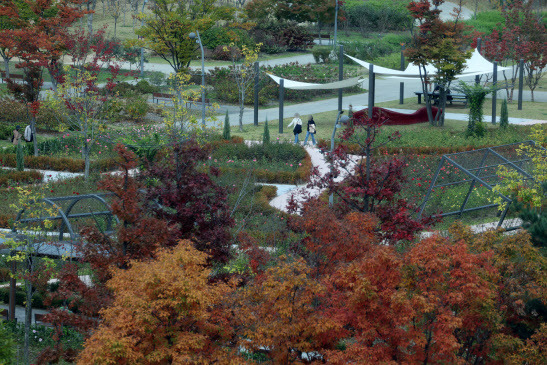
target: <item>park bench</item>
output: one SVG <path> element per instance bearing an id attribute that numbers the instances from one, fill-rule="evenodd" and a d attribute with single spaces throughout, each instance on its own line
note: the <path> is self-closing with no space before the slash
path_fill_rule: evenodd
<path id="1" fill-rule="evenodd" d="M 14 79 L 23 80 L 23 75 L 16 74 L 10 73 L 10 79 Z M 1 76 L 1 82 L 3 83 L 5 81 L 6 77 L 6 72 L 4 71 L 2 71 L 0 72 Z"/>
<path id="2" fill-rule="evenodd" d="M 153 102 L 154 102 L 158 103 L 160 99 L 164 99 L 171 100 L 175 97 L 173 94 L 161 93 L 154 93 L 152 94 Z M 201 98 L 197 98 L 195 99 L 190 99 L 189 102 L 194 102 L 200 104 L 201 104 Z M 205 100 L 206 105 L 210 105 L 210 100 L 206 97 Z"/>
<path id="3" fill-rule="evenodd" d="M 44 316 L 45 318 L 46 314 L 39 314 L 37 313 L 34 315 L 35 319 L 35 324 L 44 325 L 42 326 L 52 327 L 53 325 L 51 323 L 44 321 Z"/>
<path id="4" fill-rule="evenodd" d="M 158 103 L 160 99 L 165 99 L 172 100 L 174 97 L 174 95 L 165 93 L 154 93 L 152 94 L 153 104 L 154 102 Z"/>
<path id="5" fill-rule="evenodd" d="M 330 45 L 332 41 L 330 35 L 331 34 L 312 34 L 312 35 L 314 38 L 315 39 L 323 40 L 324 39 L 328 40 L 328 42 Z"/>
<path id="6" fill-rule="evenodd" d="M 462 94 L 448 94 L 447 97 L 447 101 L 452 105 L 454 101 L 455 102 L 460 102 L 466 105 L 468 100 L 466 95 Z M 431 99 L 432 97 L 434 105 L 437 105 L 439 101 L 439 94 L 430 92 L 428 94 Z M 421 104 L 421 100 L 423 95 L 423 92 L 415 92 L 418 98 L 418 104 Z"/>

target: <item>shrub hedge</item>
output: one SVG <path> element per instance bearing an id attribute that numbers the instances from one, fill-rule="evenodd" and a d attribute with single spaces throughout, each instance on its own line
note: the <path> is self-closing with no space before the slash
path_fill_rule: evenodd
<path id="1" fill-rule="evenodd" d="M 28 125 L 28 115 L 26 106 L 19 102 L 8 98 L 0 98 L 0 112 L 1 124 L 5 126 L 11 124 L 11 131 L 9 131 L 10 136 L 15 124 L 20 125 L 23 130 L 26 125 Z M 38 129 L 50 131 L 58 131 L 58 121 L 56 117 L 56 112 L 52 109 L 44 105 L 42 105 L 39 109 L 36 119 L 36 124 Z"/>
<path id="2" fill-rule="evenodd" d="M 25 156 L 25 165 L 27 168 L 58 171 L 79 172 L 84 172 L 85 162 L 83 159 L 76 159 L 60 157 L 42 156 Z M 117 161 L 113 158 L 100 160 L 91 161 L 91 169 L 101 171 L 101 172 L 110 171 L 117 167 Z M 4 154 L 0 154 L 0 165 L 8 167 L 16 167 L 16 154 Z"/>
<path id="3" fill-rule="evenodd" d="M 213 158 L 221 160 L 231 159 L 248 160 L 252 160 L 252 159 L 282 162 L 291 161 L 300 161 L 307 155 L 304 149 L 300 146 L 289 143 L 272 143 L 264 145 L 260 144 L 254 144 L 250 146 L 243 143 L 228 143 L 214 150 L 212 154 Z"/>
<path id="4" fill-rule="evenodd" d="M 338 66 L 331 64 L 311 64 L 303 65 L 295 62 L 289 64 L 270 67 L 261 67 L 262 72 L 260 78 L 259 104 L 262 105 L 266 104 L 272 100 L 277 100 L 279 96 L 278 86 L 271 78 L 264 74 L 265 71 L 281 77 L 293 80 L 314 83 L 325 83 L 334 81 L 338 81 Z M 206 83 L 214 88 L 216 96 L 218 100 L 230 103 L 237 103 L 239 99 L 238 90 L 233 87 L 234 82 L 229 69 L 218 67 L 208 72 Z M 290 101 L 299 102 L 312 100 L 315 97 L 323 95 L 337 95 L 337 90 L 308 90 L 304 93 L 299 90 L 295 90 L 285 89 L 285 100 Z M 254 103 L 254 88 L 252 87 L 247 89 L 245 100 L 250 105 Z M 359 76 L 361 72 L 354 70 L 344 69 L 344 78 Z M 349 88 L 344 91 L 353 92 L 362 90 L 356 86 Z"/>
<path id="5" fill-rule="evenodd" d="M 255 144 L 250 147 L 243 143 L 237 143 L 237 138 L 233 137 L 232 140 L 223 142 L 219 141 L 214 145 L 212 153 L 212 158 L 220 160 L 236 159 L 239 160 L 252 160 L 254 159 L 274 162 L 297 161 L 301 161 L 302 165 L 293 171 L 274 171 L 263 168 L 258 168 L 253 170 L 253 174 L 259 182 L 278 183 L 295 183 L 308 180 L 311 172 L 312 166 L 311 159 L 304 149 L 300 146 L 288 143 Z M 247 168 L 220 166 L 219 169 L 222 173 L 245 173 Z"/>
<path id="6" fill-rule="evenodd" d="M 8 186 L 10 182 L 22 184 L 31 184 L 41 182 L 43 179 L 43 174 L 38 171 L 32 170 L 30 171 L 9 171 L 5 173 L 0 174 L 0 187 Z"/>
<path id="7" fill-rule="evenodd" d="M 365 2 L 349 1 L 344 7 L 348 24 L 351 28 L 357 28 L 362 34 L 366 34 L 370 32 L 384 32 L 390 30 L 408 30 L 412 25 L 412 18 L 407 8 L 408 1 L 392 0 L 387 2 L 382 0 L 370 0 Z"/>
<path id="8" fill-rule="evenodd" d="M 311 161 L 311 157 L 306 153 L 305 157 L 301 161 L 301 165 L 294 171 L 275 171 L 264 169 L 254 169 L 253 174 L 259 182 L 293 184 L 301 183 L 309 180 L 313 166 Z M 238 173 L 243 174 L 247 172 L 247 168 L 233 168 L 224 166 L 220 166 L 219 169 L 222 173 Z"/>

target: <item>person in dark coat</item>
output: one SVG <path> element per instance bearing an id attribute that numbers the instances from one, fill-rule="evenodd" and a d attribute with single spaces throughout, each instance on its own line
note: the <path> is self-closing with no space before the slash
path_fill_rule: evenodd
<path id="1" fill-rule="evenodd" d="M 312 115 L 310 115 L 307 124 L 307 133 L 305 138 L 304 145 L 306 145 L 308 140 L 308 137 L 311 136 L 312 142 L 315 147 L 316 143 L 314 136 L 315 135 L 317 131 L 316 129 L 316 125 Z"/>

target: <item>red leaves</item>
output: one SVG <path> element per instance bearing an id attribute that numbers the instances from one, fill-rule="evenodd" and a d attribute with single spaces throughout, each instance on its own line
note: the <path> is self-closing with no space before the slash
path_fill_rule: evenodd
<path id="1" fill-rule="evenodd" d="M 144 177 L 158 182 L 148 189 L 146 200 L 152 203 L 149 208 L 154 212 L 156 218 L 166 222 L 177 230 L 178 234 L 171 236 L 170 243 L 174 244 L 179 238 L 186 238 L 194 240 L 198 250 L 209 253 L 212 260 L 223 263 L 228 261 L 230 254 L 230 235 L 228 229 L 234 224 L 226 200 L 227 192 L 215 183 L 208 174 L 200 172 L 196 169 L 197 164 L 208 158 L 208 151 L 201 146 L 193 139 L 176 144 L 171 151 L 156 162 L 146 173 Z"/>

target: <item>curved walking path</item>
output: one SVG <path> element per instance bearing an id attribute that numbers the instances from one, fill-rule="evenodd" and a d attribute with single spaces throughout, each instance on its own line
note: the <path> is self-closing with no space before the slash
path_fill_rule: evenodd
<path id="1" fill-rule="evenodd" d="M 310 188 L 307 183 L 304 185 L 298 186 L 296 185 L 283 193 L 269 202 L 270 206 L 285 212 L 287 212 L 287 207 L 292 195 L 297 202 L 302 202 L 312 197 L 318 197 L 324 190 L 316 187 Z M 319 175 L 324 176 L 330 172 L 330 164 L 326 161 L 325 156 L 320 150 L 314 146 L 305 146 L 306 152 L 310 155 L 312 164 L 313 167 L 318 169 Z M 359 160 L 360 156 L 350 156 L 351 160 L 351 163 L 348 170 L 340 169 L 340 174 L 333 180 L 336 182 L 340 182 L 345 179 L 349 172 L 352 171 L 355 165 Z"/>

